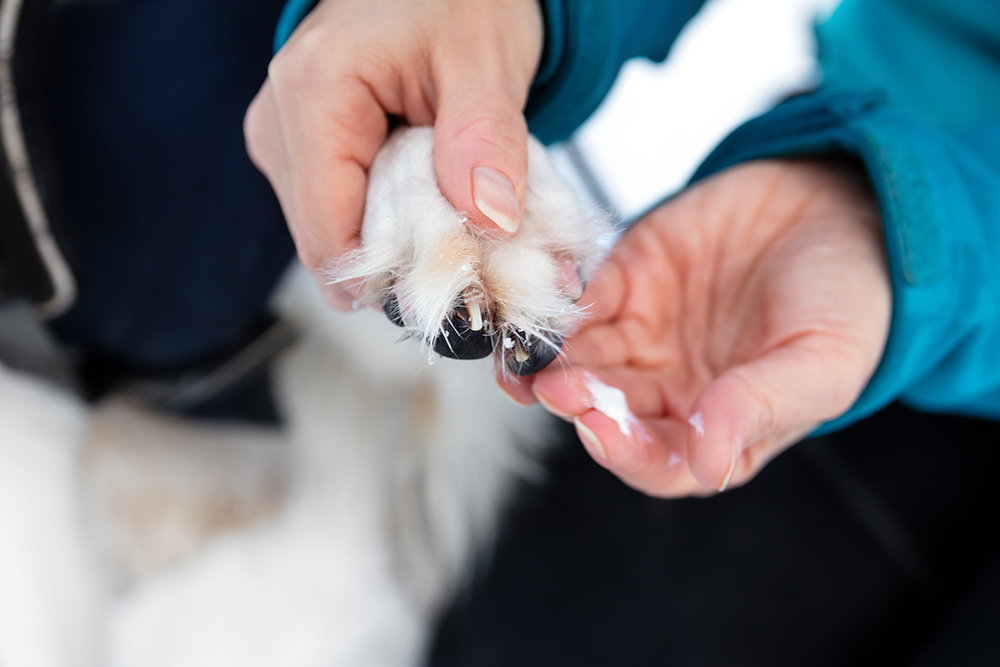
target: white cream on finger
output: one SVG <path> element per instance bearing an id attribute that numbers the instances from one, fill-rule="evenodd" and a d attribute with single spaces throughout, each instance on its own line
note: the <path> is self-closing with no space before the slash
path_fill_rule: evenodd
<path id="1" fill-rule="evenodd" d="M 632 432 L 632 424 L 637 422 L 637 418 L 630 410 L 624 392 L 617 388 L 606 385 L 594 375 L 587 373 L 585 377 L 585 383 L 590 396 L 590 407 L 596 410 L 616 422 L 621 433 L 629 438 Z"/>

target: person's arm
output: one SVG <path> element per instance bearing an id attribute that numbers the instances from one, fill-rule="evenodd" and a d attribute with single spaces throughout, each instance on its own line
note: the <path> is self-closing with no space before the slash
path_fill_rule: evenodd
<path id="1" fill-rule="evenodd" d="M 704 0 L 539 0 L 544 22 L 544 50 L 525 110 L 531 132 L 546 144 L 565 139 L 593 113 L 610 89 L 622 65 L 629 59 L 642 57 L 661 62 L 684 26 L 704 4 Z M 303 19 L 319 0 L 288 0 L 275 32 L 274 51 L 280 50 Z"/>
<path id="2" fill-rule="evenodd" d="M 722 490 L 748 481 L 773 457 L 805 435 L 838 429 L 899 397 L 918 408 L 1000 418 L 1000 114 L 1000 65 L 993 56 L 1000 47 L 999 8 L 986 0 L 970 0 L 957 8 L 938 0 L 911 3 L 847 0 L 820 33 L 822 63 L 829 65 L 824 90 L 790 100 L 733 132 L 700 167 L 691 186 L 659 206 L 627 232 L 583 294 L 592 315 L 566 343 L 566 364 L 517 382 L 498 378 L 510 395 L 524 404 L 539 400 L 549 411 L 572 421 L 591 456 L 627 483 L 652 495 L 679 496 Z"/>
<path id="3" fill-rule="evenodd" d="M 1000 6 L 989 0 L 949 3 L 939 0 L 911 3 L 847 0 L 818 32 L 825 84 L 820 92 L 789 101 L 738 129 L 716 149 L 696 173 L 695 180 L 749 159 L 792 155 L 846 153 L 861 159 L 879 200 L 895 301 L 889 338 L 880 365 L 859 399 L 845 414 L 820 428 L 820 432 L 832 431 L 870 414 L 898 397 L 914 407 L 1000 419 L 1000 64 L 994 55 L 1000 47 Z"/>
<path id="4" fill-rule="evenodd" d="M 1000 418 L 1000 164 L 1000 121 L 957 131 L 945 131 L 909 113 L 887 106 L 874 94 L 818 93 L 789 101 L 737 130 L 717 148 L 695 175 L 695 181 L 738 163 L 765 157 L 800 155 L 849 154 L 861 159 L 879 200 L 893 290 L 894 307 L 890 332 L 881 363 L 863 393 L 847 413 L 825 425 L 820 432 L 832 431 L 872 413 L 899 397 L 917 408 Z"/>

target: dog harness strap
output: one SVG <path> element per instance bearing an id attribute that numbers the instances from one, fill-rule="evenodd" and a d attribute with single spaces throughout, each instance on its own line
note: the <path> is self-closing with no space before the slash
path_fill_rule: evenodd
<path id="1" fill-rule="evenodd" d="M 44 28 L 50 0 L 0 0 L 0 292 L 5 296 L 23 297 L 35 303 L 42 317 L 51 318 L 65 312 L 75 301 L 77 290 L 76 280 L 58 236 L 54 232 L 52 219 L 54 180 L 44 158 L 47 135 L 44 121 L 47 116 L 41 104 L 40 52 L 44 47 Z"/>

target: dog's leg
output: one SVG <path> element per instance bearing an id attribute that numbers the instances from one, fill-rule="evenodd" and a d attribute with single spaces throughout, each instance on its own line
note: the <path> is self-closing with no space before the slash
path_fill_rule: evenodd
<path id="1" fill-rule="evenodd" d="M 469 225 L 462 212 L 454 210 L 438 190 L 433 170 L 433 131 L 429 128 L 401 128 L 391 136 L 372 164 L 360 250 L 331 268 L 332 279 L 361 281 L 361 303 L 380 304 L 388 318 L 426 348 L 449 358 L 474 359 L 493 354 L 504 374 L 532 374 L 557 358 L 562 342 L 584 314 L 580 299 L 584 280 L 593 272 L 614 236 L 605 217 L 583 210 L 555 170 L 540 142 L 529 139 L 528 189 L 522 222 L 513 237 L 495 238 Z M 411 409 L 435 417 L 400 441 L 392 511 L 395 542 L 407 583 L 430 609 L 455 586 L 476 548 L 491 536 L 512 483 L 537 465 L 539 444 L 546 438 L 539 416 L 510 404 L 493 385 L 491 369 L 469 362 L 457 365 L 444 361 L 423 371 L 427 386 Z"/>
<path id="2" fill-rule="evenodd" d="M 290 427 L 296 466 L 289 508 L 271 527 L 219 540 L 202 558 L 141 584 L 120 606 L 114 623 L 116 653 L 122 666 L 280 665 L 406 665 L 418 662 L 434 614 L 470 569 L 475 553 L 489 542 L 516 481 L 535 472 L 547 434 L 541 416 L 513 405 L 495 385 L 490 364 L 439 360 L 429 349 L 461 359 L 494 355 L 508 372 L 528 374 L 550 361 L 583 312 L 577 304 L 582 282 L 599 260 L 608 229 L 598 220 L 582 214 L 535 141 L 530 146 L 529 190 L 524 219 L 516 236 L 502 241 L 473 231 L 442 197 L 433 178 L 430 129 L 405 129 L 391 138 L 372 167 L 361 251 L 335 269 L 337 279 L 362 279 L 362 301 L 383 306 L 388 320 L 371 310 L 347 316 L 328 311 L 310 286 L 290 290 L 282 310 L 309 332 L 304 343 L 281 364 L 277 385 Z M 400 332 L 389 320 L 424 344 L 393 344 Z"/>
<path id="3" fill-rule="evenodd" d="M 100 663 L 106 593 L 96 553 L 85 532 L 79 489 L 78 452 L 87 424 L 86 407 L 65 392 L 5 368 L 0 368 L 0 531 L 0 663 L 6 667 L 97 667 Z"/>
<path id="4" fill-rule="evenodd" d="M 548 443 L 551 423 L 542 411 L 515 406 L 495 385 L 490 362 L 440 359 L 428 364 L 427 352 L 413 341 L 399 341 L 399 330 L 372 309 L 346 315 L 325 309 L 303 271 L 295 274 L 297 288 L 284 290 L 283 310 L 299 320 L 301 328 L 312 332 L 314 346 L 326 349 L 331 361 L 305 363 L 294 382 L 291 363 L 285 367 L 282 395 L 302 440 L 315 450 L 308 454 L 316 471 L 350 468 L 347 464 L 321 461 L 344 456 L 344 449 L 360 448 L 355 456 L 359 466 L 371 468 L 373 485 L 365 504 L 379 509 L 379 514 L 370 516 L 384 536 L 383 548 L 392 553 L 392 576 L 427 621 L 470 571 L 476 554 L 489 545 L 503 510 L 519 480 L 541 478 L 541 458 Z M 331 385 L 350 387 L 346 396 L 330 400 Z M 307 369 L 326 368 L 328 376 Z M 361 497 L 346 501 L 358 505 Z"/>
<path id="5" fill-rule="evenodd" d="M 113 624 L 114 665 L 125 667 L 226 667 L 346 665 L 393 667 L 414 664 L 420 656 L 428 625 L 425 617 L 405 594 L 394 574 L 389 533 L 386 527 L 385 442 L 395 437 L 394 409 L 405 394 L 393 383 L 379 382 L 354 363 L 354 353 L 333 346 L 323 331 L 312 331 L 278 364 L 276 385 L 289 426 L 294 467 L 289 505 L 272 524 L 218 539 L 199 557 L 171 571 L 140 582 L 117 606 Z M 326 309 L 318 300 L 312 306 L 321 311 Z"/>

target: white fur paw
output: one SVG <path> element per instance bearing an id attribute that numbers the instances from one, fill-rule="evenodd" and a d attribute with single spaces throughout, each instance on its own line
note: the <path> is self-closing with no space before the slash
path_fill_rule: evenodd
<path id="1" fill-rule="evenodd" d="M 494 353 L 507 371 L 525 376 L 541 370 L 559 355 L 563 341 L 584 315 L 578 303 L 585 282 L 596 268 L 610 243 L 611 229 L 605 218 L 585 212 L 553 167 L 543 146 L 530 136 L 528 182 L 523 218 L 515 235 L 501 240 L 479 231 L 448 203 L 437 187 L 433 164 L 433 130 L 429 128 L 402 128 L 393 133 L 374 160 L 370 172 L 361 248 L 331 269 L 330 278 L 335 281 L 360 280 L 362 303 L 381 304 L 388 318 L 443 356 L 470 360 Z"/>

